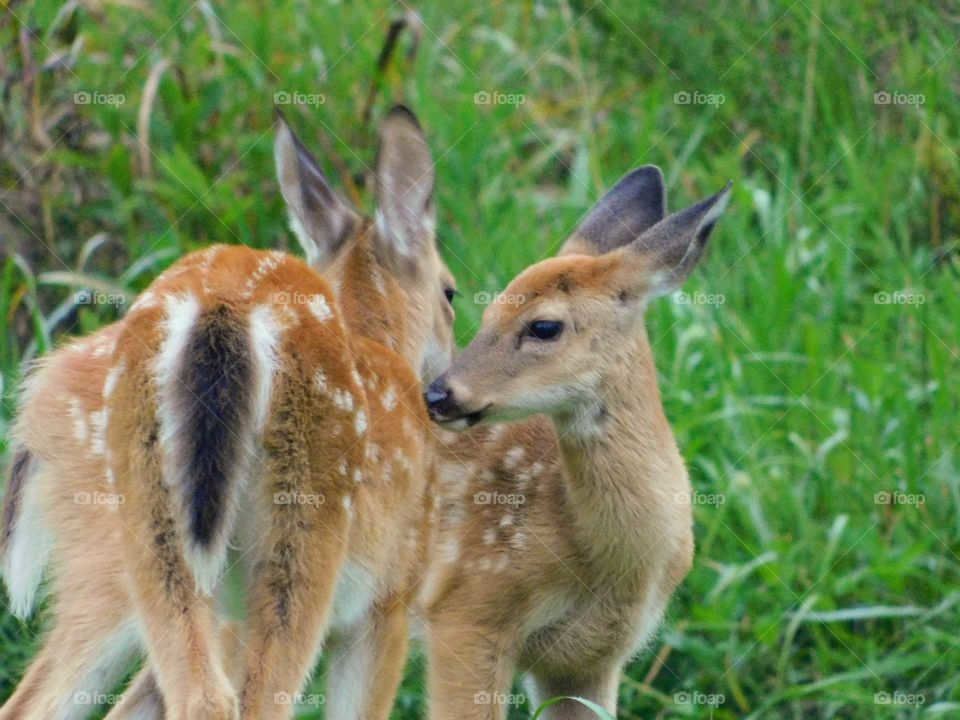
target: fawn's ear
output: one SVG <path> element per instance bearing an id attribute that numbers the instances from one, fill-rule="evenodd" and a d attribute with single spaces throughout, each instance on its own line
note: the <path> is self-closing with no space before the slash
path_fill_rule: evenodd
<path id="1" fill-rule="evenodd" d="M 672 292 L 682 285 L 704 253 L 708 239 L 718 219 L 723 212 L 729 200 L 732 182 L 728 182 L 723 190 L 695 205 L 670 215 L 650 228 L 626 248 L 624 252 L 635 253 L 643 259 L 647 286 L 646 296 L 658 296 Z"/>
<path id="2" fill-rule="evenodd" d="M 393 253 L 406 260 L 415 258 L 434 245 L 436 217 L 433 195 L 435 179 L 434 166 L 428 146 L 418 121 L 411 111 L 402 106 L 396 106 L 388 114 L 380 126 L 380 140 L 375 171 L 377 211 L 376 218 L 380 239 L 389 245 Z"/>
<path id="3" fill-rule="evenodd" d="M 560 250 L 560 254 L 576 254 L 599 255 L 628 244 L 665 217 L 666 201 L 663 174 L 657 166 L 648 165 L 633 170 L 618 181 L 594 206 Z"/>
<path id="4" fill-rule="evenodd" d="M 278 122 L 274 148 L 277 175 L 283 196 L 287 204 L 291 229 L 297 237 L 306 255 L 308 263 L 320 270 L 328 264 L 359 227 L 360 217 L 350 206 L 330 185 L 317 160 L 290 128 L 278 110 Z"/>

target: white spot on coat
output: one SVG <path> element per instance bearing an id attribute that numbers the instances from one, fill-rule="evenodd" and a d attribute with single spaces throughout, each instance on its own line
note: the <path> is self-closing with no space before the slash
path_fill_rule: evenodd
<path id="1" fill-rule="evenodd" d="M 210 267 L 222 250 L 224 246 L 218 245 L 207 250 L 204 255 L 204 259 L 200 267 L 201 277 L 201 286 L 204 292 L 210 292 L 209 282 L 210 274 Z"/>
<path id="2" fill-rule="evenodd" d="M 522 530 L 518 530 L 511 539 L 510 543 L 512 547 L 518 550 L 522 550 L 526 544 L 526 535 Z"/>
<path id="3" fill-rule="evenodd" d="M 79 442 L 85 444 L 89 435 L 89 428 L 87 422 L 87 418 L 79 398 L 75 396 L 69 397 L 68 406 L 69 413 L 73 423 L 73 430 L 75 439 Z"/>
<path id="4" fill-rule="evenodd" d="M 340 409 L 346 411 L 352 411 L 354 407 L 354 399 L 352 394 L 348 391 L 343 389 L 338 388 L 335 389 L 333 398 L 335 406 Z"/>
<path id="5" fill-rule="evenodd" d="M 106 432 L 109 415 L 109 408 L 102 408 L 101 410 L 90 413 L 89 417 L 92 430 L 90 448 L 92 453 L 97 456 L 101 456 L 105 454 L 106 450 Z"/>
<path id="6" fill-rule="evenodd" d="M 115 350 L 116 344 L 116 340 L 113 338 L 100 338 L 95 342 L 92 353 L 94 357 L 103 357 L 112 355 Z"/>
<path id="7" fill-rule="evenodd" d="M 505 469 L 511 470 L 515 468 L 523 457 L 525 453 L 525 449 L 521 446 L 518 445 L 513 447 L 505 454 L 503 464 Z"/>
<path id="8" fill-rule="evenodd" d="M 460 546 L 456 538 L 448 538 L 443 544 L 441 550 L 442 554 L 442 558 L 445 563 L 452 563 L 456 562 L 460 554 Z"/>
<path id="9" fill-rule="evenodd" d="M 102 393 L 105 400 L 109 398 L 112 394 L 120 377 L 126 370 L 125 362 L 122 358 L 118 363 L 111 367 L 106 376 Z"/>
<path id="10" fill-rule="evenodd" d="M 318 293 L 313 295 L 308 305 L 309 309 L 316 319 L 321 322 L 325 322 L 333 317 L 333 313 L 328 303 L 326 297 L 322 294 Z"/>
<path id="11" fill-rule="evenodd" d="M 148 290 L 140 294 L 129 309 L 128 314 L 130 314 L 144 309 L 156 307 L 159 303 L 159 300 L 153 292 Z"/>
<path id="12" fill-rule="evenodd" d="M 278 267 L 283 259 L 282 255 L 272 253 L 261 258 L 256 269 L 249 277 L 243 291 L 243 296 L 249 298 L 254 292 L 261 281 Z"/>
<path id="13" fill-rule="evenodd" d="M 327 379 L 324 370 L 321 368 L 314 373 L 314 386 L 316 390 L 322 393 L 325 393 L 327 389 Z"/>
<path id="14" fill-rule="evenodd" d="M 397 396 L 396 389 L 391 385 L 386 388 L 380 398 L 381 403 L 386 411 L 389 412 L 393 411 L 397 405 Z"/>

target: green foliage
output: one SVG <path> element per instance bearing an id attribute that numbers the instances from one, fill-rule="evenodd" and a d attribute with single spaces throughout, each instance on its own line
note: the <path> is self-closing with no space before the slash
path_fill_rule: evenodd
<path id="1" fill-rule="evenodd" d="M 375 122 L 394 100 L 410 104 L 427 130 L 437 161 L 440 237 L 464 296 L 458 304 L 458 337 L 469 340 L 484 310 L 477 294 L 495 292 L 526 265 L 551 254 L 600 192 L 633 166 L 656 162 L 668 174 L 670 207 L 681 207 L 735 180 L 734 200 L 716 232 L 711 253 L 682 295 L 654 303 L 647 316 L 665 403 L 696 487 L 697 561 L 654 645 L 630 664 L 620 690 L 621 717 L 904 718 L 960 716 L 960 493 L 958 440 L 960 183 L 957 18 L 937 2 L 821 2 L 639 3 L 632 0 L 456 4 L 428 0 L 418 7 L 424 24 L 416 62 L 403 60 L 408 36 L 382 82 L 371 125 L 360 119 L 380 47 L 398 7 L 385 2 L 192 0 L 64 5 L 53 0 L 9 3 L 0 27 L 0 231 L 7 253 L 0 269 L 0 369 L 4 378 L 0 437 L 10 422 L 21 365 L 65 332 L 87 331 L 119 316 L 116 307 L 74 306 L 73 294 L 84 287 L 133 296 L 180 254 L 215 241 L 292 248 L 272 170 L 273 101 L 279 92 L 301 100 L 283 109 L 340 182 L 362 184 L 375 155 Z M 12 691 L 40 631 L 6 616 L 0 622 L 0 698 Z M 401 719 L 424 716 L 423 662 L 413 660 L 394 714 Z M 920 706 L 886 703 L 879 693 L 924 696 Z M 523 103 L 476 104 L 478 92 Z M 158 70 L 155 98 L 149 103 L 150 70 Z"/>

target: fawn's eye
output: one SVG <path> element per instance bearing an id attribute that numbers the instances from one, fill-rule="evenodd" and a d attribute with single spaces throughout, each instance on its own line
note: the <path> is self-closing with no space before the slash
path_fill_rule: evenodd
<path id="1" fill-rule="evenodd" d="M 557 339 L 561 334 L 564 328 L 564 324 L 560 321 L 540 320 L 535 320 L 528 324 L 524 335 L 542 341 L 551 341 Z"/>
<path id="2" fill-rule="evenodd" d="M 446 299 L 448 303 L 453 304 L 454 298 L 460 295 L 459 291 L 452 287 L 445 287 L 443 292 Z"/>

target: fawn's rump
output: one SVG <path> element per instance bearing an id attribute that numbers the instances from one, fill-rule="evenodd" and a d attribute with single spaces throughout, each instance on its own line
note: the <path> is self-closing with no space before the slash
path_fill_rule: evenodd
<path id="1" fill-rule="evenodd" d="M 161 443 L 165 481 L 172 489 L 184 534 L 185 554 L 199 588 L 210 594 L 222 568 L 242 487 L 258 451 L 258 436 L 267 413 L 275 365 L 277 335 L 270 319 L 258 309 L 243 313 L 222 302 L 201 309 L 195 299 L 189 297 L 168 302 L 165 339 L 155 365 Z"/>

